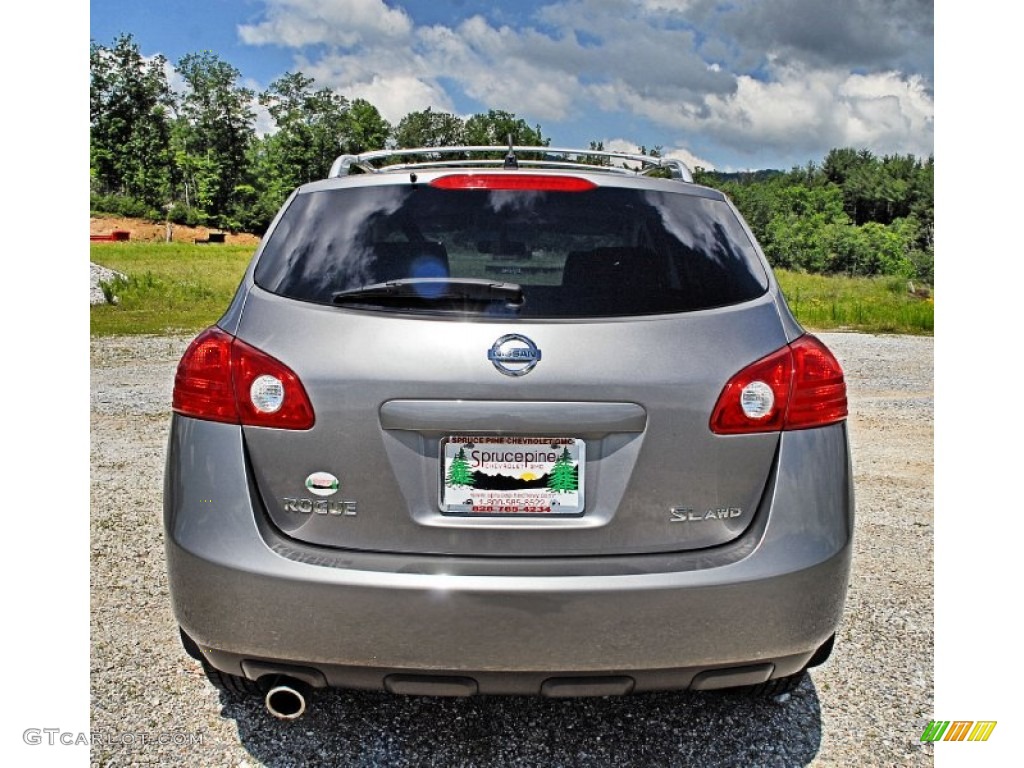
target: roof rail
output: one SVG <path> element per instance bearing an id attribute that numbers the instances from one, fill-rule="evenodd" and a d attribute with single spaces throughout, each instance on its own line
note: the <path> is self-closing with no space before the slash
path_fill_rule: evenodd
<path id="1" fill-rule="evenodd" d="M 518 158 L 520 166 L 568 169 L 575 168 L 641 175 L 660 170 L 667 170 L 671 178 L 687 182 L 694 182 L 690 169 L 680 160 L 638 154 L 589 149 L 579 149 L 539 146 L 454 146 L 393 149 L 375 151 L 354 155 L 340 155 L 332 165 L 327 178 L 335 178 L 348 175 L 353 167 L 367 173 L 393 172 L 413 168 L 424 168 L 457 166 L 500 167 L 509 153 L 524 153 L 540 155 L 541 159 L 534 160 Z M 583 160 L 596 157 L 638 163 L 640 167 L 591 165 Z M 378 161 L 417 156 L 428 156 L 426 160 L 416 162 L 385 165 L 373 165 Z M 473 158 L 474 154 L 497 154 L 501 159 L 479 157 Z M 458 160 L 443 160 L 444 155 L 463 155 Z"/>

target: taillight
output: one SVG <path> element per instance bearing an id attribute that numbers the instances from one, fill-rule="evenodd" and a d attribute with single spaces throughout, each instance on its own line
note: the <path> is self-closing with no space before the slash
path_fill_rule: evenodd
<path id="1" fill-rule="evenodd" d="M 812 336 L 805 336 L 790 345 L 793 352 L 794 366 L 793 388 L 784 429 L 797 429 L 827 425 L 844 420 L 848 414 L 846 387 L 843 372 L 839 363 L 825 345 Z"/>
<path id="2" fill-rule="evenodd" d="M 240 423 L 231 380 L 230 354 L 233 337 L 219 329 L 211 328 L 203 332 L 190 344 L 178 365 L 175 380 L 172 401 L 172 409 L 181 414 L 209 420 L 233 423 Z"/>
<path id="3" fill-rule="evenodd" d="M 292 429 L 307 429 L 313 426 L 315 418 L 311 403 L 299 379 L 291 369 L 271 356 L 215 327 L 202 332 L 189 346 L 180 362 L 176 373 L 172 404 L 173 410 L 183 415 L 201 419 L 237 424 Z"/>
<path id="4" fill-rule="evenodd" d="M 789 345 L 748 366 L 732 377 L 723 389 L 714 408 L 710 422 L 711 431 L 718 434 L 734 434 L 803 429 L 836 423 L 845 419 L 848 413 L 845 382 L 841 366 L 829 350 L 814 336 L 804 335 Z"/>
<path id="5" fill-rule="evenodd" d="M 470 173 L 472 174 L 453 174 L 442 176 L 430 182 L 430 186 L 441 189 L 515 191 L 536 191 L 581 192 L 597 188 L 594 183 L 579 177 L 536 174 L 518 174 Z"/>

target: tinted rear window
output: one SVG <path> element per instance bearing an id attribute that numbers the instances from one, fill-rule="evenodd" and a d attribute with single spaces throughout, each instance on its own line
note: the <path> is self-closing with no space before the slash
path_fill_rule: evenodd
<path id="1" fill-rule="evenodd" d="M 449 302 L 349 301 L 345 306 L 363 309 L 497 314 L 533 318 L 629 316 L 690 311 L 740 303 L 764 294 L 768 285 L 765 271 L 731 209 L 724 202 L 680 193 L 602 187 L 582 192 L 447 190 L 421 185 L 390 185 L 308 192 L 295 197 L 270 239 L 255 270 L 255 283 L 275 294 L 330 305 L 338 292 L 405 278 L 473 278 L 520 284 L 524 301 L 517 305 L 467 306 Z"/>

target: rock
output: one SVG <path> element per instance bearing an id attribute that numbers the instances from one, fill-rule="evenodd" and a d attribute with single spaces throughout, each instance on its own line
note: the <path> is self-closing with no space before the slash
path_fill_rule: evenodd
<path id="1" fill-rule="evenodd" d="M 106 303 L 106 299 L 100 286 L 100 281 L 108 281 L 112 280 L 116 277 L 120 277 L 124 278 L 126 276 L 107 268 L 90 262 L 90 305 L 93 305 Z M 118 297 L 114 297 L 114 304 L 118 304 Z"/>

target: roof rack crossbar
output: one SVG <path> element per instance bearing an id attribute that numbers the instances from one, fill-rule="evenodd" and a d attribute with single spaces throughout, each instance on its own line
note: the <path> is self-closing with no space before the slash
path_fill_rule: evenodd
<path id="1" fill-rule="evenodd" d="M 382 171 L 391 172 L 421 169 L 459 167 L 465 168 L 476 167 L 483 167 L 504 168 L 504 159 L 471 159 L 469 160 L 438 160 L 419 163 L 403 163 L 386 166 Z M 539 160 L 517 158 L 518 166 L 523 167 L 530 167 L 569 170 L 584 168 L 627 175 L 636 175 L 635 171 L 628 168 L 609 166 L 590 166 L 576 162 Z"/>
<path id="2" fill-rule="evenodd" d="M 369 174 L 415 168 L 463 165 L 491 165 L 486 158 L 466 158 L 456 161 L 441 161 L 441 156 L 456 154 L 470 155 L 476 153 L 498 153 L 503 159 L 510 153 L 539 154 L 545 156 L 546 160 L 531 160 L 519 159 L 519 163 L 535 165 L 547 163 L 548 167 L 571 168 L 585 167 L 589 170 L 601 170 L 619 173 L 632 171 L 639 174 L 661 169 L 668 170 L 672 178 L 689 182 L 694 181 L 690 169 L 680 160 L 639 154 L 590 149 L 582 149 L 540 146 L 494 146 L 469 145 L 465 146 L 405 148 L 381 150 L 354 155 L 340 155 L 332 165 L 328 177 L 333 178 L 348 175 L 353 166 Z M 606 158 L 638 163 L 640 167 L 636 169 L 624 168 L 620 166 L 596 166 L 568 158 Z M 418 155 L 431 156 L 424 162 L 385 166 L 374 166 L 375 161 Z M 503 165 L 505 161 L 500 159 L 495 165 Z M 561 155 L 562 161 L 552 158 Z"/>

